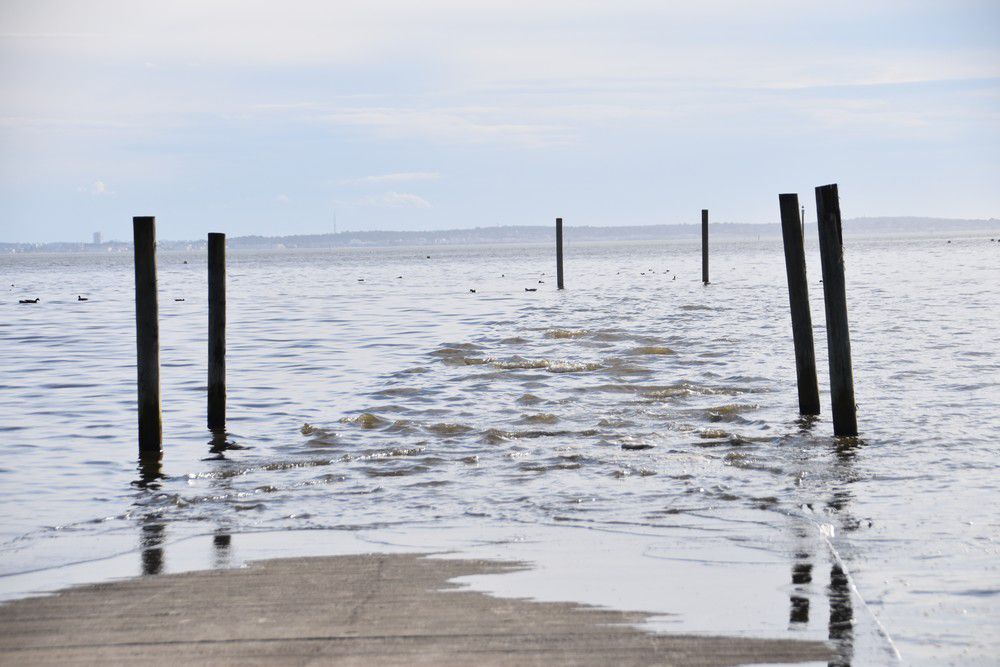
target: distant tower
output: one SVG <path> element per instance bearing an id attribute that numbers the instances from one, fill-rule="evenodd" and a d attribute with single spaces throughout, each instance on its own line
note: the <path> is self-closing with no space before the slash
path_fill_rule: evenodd
<path id="1" fill-rule="evenodd" d="M 92 239 L 93 245 L 100 245 L 102 242 L 102 235 L 100 231 L 95 231 L 97 232 L 93 232 Z"/>

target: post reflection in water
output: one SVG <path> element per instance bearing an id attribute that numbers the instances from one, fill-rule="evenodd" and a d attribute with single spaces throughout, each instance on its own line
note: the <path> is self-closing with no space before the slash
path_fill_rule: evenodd
<path id="1" fill-rule="evenodd" d="M 161 574 L 164 566 L 164 551 L 161 545 L 164 541 L 165 525 L 161 523 L 148 523 L 142 526 L 142 531 L 140 539 L 142 574 L 148 576 Z"/>
<path id="2" fill-rule="evenodd" d="M 162 473 L 162 451 L 151 452 L 148 451 L 144 452 L 140 452 L 137 469 L 140 477 L 131 484 L 139 488 L 157 490 L 160 486 L 159 481 L 164 477 Z"/>
<path id="3" fill-rule="evenodd" d="M 813 429 L 819 421 L 819 417 L 816 415 L 799 415 L 795 422 L 799 428 L 801 434 L 811 434 Z"/>
<path id="4" fill-rule="evenodd" d="M 241 450 L 246 448 L 237 444 L 233 441 L 229 439 L 229 434 L 224 430 L 212 430 L 210 440 L 208 441 L 210 456 L 203 460 L 222 460 L 226 459 L 225 452 L 229 450 Z"/>

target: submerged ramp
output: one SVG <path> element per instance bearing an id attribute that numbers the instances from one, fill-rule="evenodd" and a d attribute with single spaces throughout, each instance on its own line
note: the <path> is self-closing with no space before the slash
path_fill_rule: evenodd
<path id="1" fill-rule="evenodd" d="M 286 665 L 326 664 L 353 665 L 688 665 L 709 666 L 829 660 L 834 654 L 821 642 L 652 634 L 633 627 L 649 615 L 570 604 L 496 598 L 448 583 L 456 577 L 513 571 L 522 565 L 492 561 L 433 559 L 411 554 L 361 555 L 259 561 L 243 569 L 205 571 L 147 577 L 67 589 L 52 596 L 20 600 L 0 606 L 0 664 L 147 664 Z"/>

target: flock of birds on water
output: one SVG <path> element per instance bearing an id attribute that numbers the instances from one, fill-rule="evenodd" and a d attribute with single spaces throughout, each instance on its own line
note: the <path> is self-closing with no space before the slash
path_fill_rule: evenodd
<path id="1" fill-rule="evenodd" d="M 40 302 L 40 298 L 37 297 L 33 299 L 19 299 L 19 304 L 36 304 Z M 78 302 L 84 302 L 89 301 L 89 298 L 78 294 L 77 299 Z M 186 300 L 183 298 L 175 298 L 174 301 L 181 302 Z M 13 283 L 10 287 L 16 287 Z"/>
<path id="2" fill-rule="evenodd" d="M 37 297 L 33 299 L 19 299 L 19 304 L 36 304 L 40 302 L 40 298 Z M 524 292 L 536 292 L 538 288 L 534 287 L 525 287 Z M 82 295 L 77 295 L 77 301 L 82 302 L 90 300 Z M 174 302 L 184 302 L 185 298 L 174 298 Z M 990 242 L 1000 242 L 1000 239 L 990 238 Z M 476 288 L 470 288 L 469 293 L 477 293 Z M 357 278 L 358 282 L 365 282 L 365 278 Z M 647 271 L 651 273 L 657 273 L 651 268 Z M 395 279 L 402 279 L 403 275 L 398 275 Z M 538 280 L 538 284 L 544 284 L 544 280 Z M 669 273 L 670 269 L 665 269 L 663 273 Z M 431 255 L 427 255 L 425 259 L 431 259 Z M 674 275 L 672 280 L 676 280 L 678 276 Z M 183 264 L 188 264 L 188 260 L 184 260 Z M 646 272 L 640 272 L 640 275 L 646 275 Z M 951 245 L 951 239 L 946 242 Z M 502 279 L 506 274 L 501 274 Z M 11 288 L 16 287 L 12 283 Z M 617 275 L 620 275 L 620 270 Z M 542 273 L 543 276 L 547 274 Z"/>

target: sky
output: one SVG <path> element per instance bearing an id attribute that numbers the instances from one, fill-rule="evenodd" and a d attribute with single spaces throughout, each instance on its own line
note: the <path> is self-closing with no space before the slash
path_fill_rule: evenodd
<path id="1" fill-rule="evenodd" d="M 160 238 L 195 239 L 210 231 L 271 235 L 355 230 L 407 230 L 549 224 L 560 215 L 568 226 L 694 223 L 706 207 L 715 221 L 776 222 L 779 192 L 798 192 L 810 215 L 816 185 L 839 183 L 843 217 L 911 215 L 970 218 L 1000 217 L 1000 3 L 995 0 L 842 0 L 829 4 L 796 0 L 390 0 L 338 1 L 298 0 L 3 0 L 0 4 L 0 241 L 88 240 L 95 230 L 108 239 L 130 239 L 132 215 L 156 215 Z"/>

